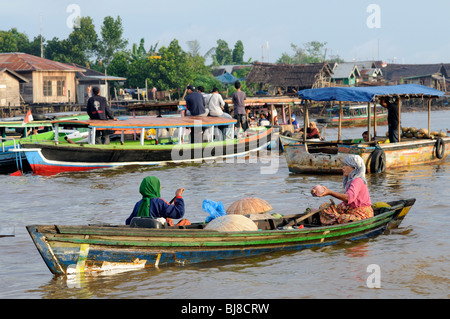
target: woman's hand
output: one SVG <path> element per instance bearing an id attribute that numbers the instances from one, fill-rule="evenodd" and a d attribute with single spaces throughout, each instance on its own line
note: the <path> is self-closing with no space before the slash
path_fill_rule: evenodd
<path id="1" fill-rule="evenodd" d="M 176 196 L 180 196 L 181 197 L 184 191 L 184 188 L 179 188 L 181 189 L 177 189 L 175 193 Z"/>
<path id="2" fill-rule="evenodd" d="M 327 187 L 323 186 L 323 191 L 320 197 L 321 197 L 325 196 L 330 195 L 330 191 Z"/>

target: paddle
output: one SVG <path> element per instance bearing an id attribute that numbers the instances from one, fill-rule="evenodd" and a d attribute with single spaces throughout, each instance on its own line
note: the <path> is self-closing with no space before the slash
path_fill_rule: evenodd
<path id="1" fill-rule="evenodd" d="M 316 211 L 311 212 L 296 219 L 292 220 L 284 226 L 291 226 L 304 220 L 313 215 L 317 213 L 319 213 L 324 210 L 330 207 L 335 205 L 333 200 L 331 199 L 330 198 L 331 204 L 329 204 L 325 207 Z"/>
<path id="2" fill-rule="evenodd" d="M 172 204 L 175 199 L 176 199 L 177 195 L 175 195 L 171 200 L 169 203 L 170 204 Z M 183 192 L 182 190 L 181 195 L 184 191 L 184 188 L 182 188 Z"/>

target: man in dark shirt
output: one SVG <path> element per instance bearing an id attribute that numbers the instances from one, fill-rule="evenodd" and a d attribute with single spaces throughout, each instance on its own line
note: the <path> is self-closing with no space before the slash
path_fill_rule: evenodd
<path id="1" fill-rule="evenodd" d="M 189 85 L 187 88 L 187 92 L 188 94 L 185 99 L 186 103 L 186 109 L 187 107 L 186 116 L 207 116 L 209 112 L 205 107 L 205 102 L 203 96 L 200 92 L 196 92 L 193 86 Z M 190 138 L 191 143 L 202 143 L 202 129 L 196 127 L 191 129 Z"/>
<path id="2" fill-rule="evenodd" d="M 399 109 L 397 104 L 393 102 L 390 102 L 388 98 L 384 98 L 380 100 L 380 104 L 388 110 L 388 129 L 389 139 L 390 143 L 398 143 L 399 141 Z"/>
<path id="3" fill-rule="evenodd" d="M 196 116 L 207 116 L 208 114 L 206 111 L 203 96 L 200 92 L 196 92 L 194 87 L 190 85 L 187 88 L 187 92 L 188 94 L 185 99 L 186 103 L 186 107 L 189 112 L 189 114 L 187 111 L 187 115 Z"/>
<path id="4" fill-rule="evenodd" d="M 93 96 L 87 101 L 87 112 L 91 120 L 106 120 L 110 119 L 117 120 L 113 115 L 111 110 L 107 102 L 106 98 L 99 95 L 100 91 L 99 87 L 92 87 Z M 111 132 L 107 130 L 96 130 L 96 134 L 95 141 L 96 144 L 101 144 L 103 140 L 103 144 L 110 144 L 110 136 Z"/>

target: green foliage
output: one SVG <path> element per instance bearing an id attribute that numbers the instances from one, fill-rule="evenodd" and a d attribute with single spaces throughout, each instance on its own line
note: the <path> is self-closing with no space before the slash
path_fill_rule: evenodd
<path id="1" fill-rule="evenodd" d="M 124 50 L 129 42 L 122 38 L 123 34 L 123 30 L 122 23 L 120 16 L 115 19 L 109 16 L 104 18 L 103 24 L 101 28 L 101 33 L 102 39 L 99 43 L 98 52 L 101 60 L 103 60 L 103 63 L 109 64 L 113 57 L 116 52 L 120 50 Z"/>
<path id="2" fill-rule="evenodd" d="M 232 53 L 228 46 L 227 42 L 221 39 L 217 40 L 217 44 L 218 44 L 215 51 L 215 58 L 219 64 L 220 65 L 227 65 L 232 63 Z"/>
<path id="3" fill-rule="evenodd" d="M 0 53 L 13 52 L 19 52 L 31 54 L 35 55 L 40 56 L 40 37 L 35 37 L 31 42 L 27 35 L 23 33 L 18 32 L 16 28 L 12 28 L 11 30 L 7 31 L 0 31 Z"/>
<path id="4" fill-rule="evenodd" d="M 205 93 L 208 93 L 212 91 L 212 89 L 216 87 L 220 90 L 222 89 L 222 82 L 216 78 L 209 74 L 210 75 L 197 75 L 192 83 L 195 87 L 202 86 L 205 88 Z"/>
<path id="5" fill-rule="evenodd" d="M 247 97 L 249 97 L 253 96 L 253 95 L 250 89 L 247 85 L 245 81 L 240 81 L 241 85 L 241 91 L 245 92 Z M 234 86 L 235 85 L 230 85 L 228 91 L 228 95 L 231 96 L 236 90 Z"/>
<path id="6" fill-rule="evenodd" d="M 301 48 L 294 44 L 291 44 L 291 47 L 294 52 L 291 56 L 286 53 L 283 53 L 281 57 L 277 61 L 277 63 L 286 64 L 304 64 L 324 62 L 327 61 L 326 56 L 326 42 L 312 41 L 304 44 L 304 48 Z M 341 62 L 344 61 L 338 57 L 340 56 L 334 56 L 327 60 L 330 61 Z"/>
<path id="7" fill-rule="evenodd" d="M 232 53 L 232 60 L 233 64 L 243 64 L 244 48 L 244 46 L 241 40 L 238 40 L 236 43 Z"/>

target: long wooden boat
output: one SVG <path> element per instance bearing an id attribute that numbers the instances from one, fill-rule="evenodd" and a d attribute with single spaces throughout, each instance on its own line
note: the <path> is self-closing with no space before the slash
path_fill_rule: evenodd
<path id="1" fill-rule="evenodd" d="M 276 219 L 255 220 L 259 231 L 222 231 L 204 229 L 205 223 L 194 223 L 188 226 L 175 226 L 164 228 L 144 228 L 116 225 L 93 225 L 81 226 L 59 225 L 30 225 L 26 227 L 37 248 L 52 274 L 65 275 L 80 272 L 95 272 L 143 268 L 177 264 L 181 265 L 246 257 L 284 250 L 300 250 L 313 247 L 332 245 L 347 240 L 355 240 L 372 237 L 399 226 L 415 202 L 415 198 L 389 202 L 390 207 L 375 209 L 375 216 L 369 219 L 331 226 L 320 226 L 317 222 L 316 213 L 305 215 L 291 215 Z"/>
<path id="2" fill-rule="evenodd" d="M 345 127 L 366 126 L 368 114 L 367 113 L 367 106 L 359 104 L 360 105 L 354 105 L 344 106 L 341 108 L 338 106 L 334 106 L 330 108 L 326 109 L 327 116 L 315 118 L 317 123 L 326 123 L 330 127 L 335 127 L 339 126 L 339 120 L 341 123 L 341 127 Z M 373 104 L 371 107 L 371 115 L 374 119 L 379 125 L 387 124 L 387 110 L 378 104 L 376 113 L 373 112 Z M 339 113 L 342 108 L 341 118 L 339 117 Z"/>
<path id="3" fill-rule="evenodd" d="M 192 143 L 185 141 L 190 137 L 184 133 L 186 127 L 195 131 L 210 128 L 213 132 L 215 127 L 230 127 L 233 132 L 236 119 L 217 117 L 198 117 L 194 116 L 172 117 L 148 117 L 144 116 L 115 121 L 88 120 L 84 121 L 54 121 L 55 131 L 58 131 L 60 126 L 84 128 L 89 128 L 90 136 L 87 142 L 78 143 L 47 141 L 40 141 L 35 143 L 25 142 L 21 143 L 22 148 L 32 169 L 34 174 L 47 175 L 70 171 L 83 171 L 95 169 L 131 165 L 159 165 L 169 163 L 182 163 L 238 156 L 267 147 L 273 130 L 272 128 L 262 128 L 248 132 L 248 136 L 241 138 L 222 139 L 212 134 L 207 142 Z M 112 141 L 109 145 L 95 144 L 95 130 L 108 130 L 116 132 L 120 138 Z M 169 136 L 164 138 L 147 138 L 147 132 L 151 130 L 158 131 L 163 129 L 167 130 Z M 169 133 L 174 130 L 173 134 Z"/>
<path id="4" fill-rule="evenodd" d="M 343 159 L 349 154 L 358 154 L 364 159 L 368 173 L 379 173 L 389 169 L 393 169 L 413 165 L 436 163 L 445 159 L 450 153 L 450 137 L 441 137 L 430 135 L 426 138 L 405 138 L 401 137 L 398 143 L 386 143 L 386 137 L 376 136 L 376 131 L 374 126 L 374 138 L 366 142 L 360 139 L 341 140 L 339 135 L 337 141 L 308 142 L 310 141 L 282 137 L 285 157 L 290 171 L 294 173 L 342 173 L 342 167 Z M 334 88 L 314 89 L 299 91 L 299 96 L 306 100 L 327 101 L 331 100 L 338 101 L 354 101 L 358 100 L 370 103 L 381 97 L 394 97 L 398 98 L 399 115 L 401 106 L 401 99 L 410 98 L 429 98 L 429 113 L 430 117 L 430 99 L 442 96 L 444 92 L 418 85 L 399 85 L 395 86 L 360 88 Z M 371 132 L 371 118 L 368 116 L 368 131 Z M 305 103 L 305 114 L 307 114 L 307 107 Z M 430 132 L 430 119 L 428 132 Z M 403 131 L 399 127 L 399 132 Z"/>
<path id="5" fill-rule="evenodd" d="M 9 120 L 5 121 L 0 121 L 0 174 L 6 174 L 14 172 L 18 170 L 27 171 L 32 171 L 24 153 L 20 152 L 21 146 L 20 142 L 34 142 L 40 140 L 54 140 L 54 132 L 52 132 L 52 125 L 51 120 L 37 120 L 24 124 L 23 121 L 13 120 Z M 59 119 L 79 119 L 84 120 L 90 117 L 86 114 L 66 114 L 62 113 L 58 115 Z M 38 134 L 28 135 L 28 129 L 39 128 Z M 63 138 L 69 131 L 59 132 L 60 138 Z M 16 130 L 23 131 L 25 134 L 13 132 Z"/>

